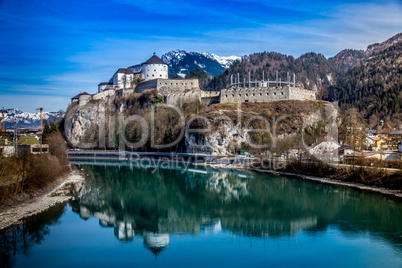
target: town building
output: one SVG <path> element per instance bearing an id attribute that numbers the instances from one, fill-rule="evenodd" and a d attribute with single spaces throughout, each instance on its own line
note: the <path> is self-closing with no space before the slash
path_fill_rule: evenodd
<path id="1" fill-rule="evenodd" d="M 23 155 L 36 154 L 45 153 L 49 153 L 49 145 L 47 144 L 18 144 L 17 147 L 17 154 L 18 156 Z"/>
<path id="2" fill-rule="evenodd" d="M 309 153 L 317 158 L 318 158 L 325 161 L 339 161 L 338 149 L 342 146 L 339 143 L 331 137 L 325 137 L 314 144 L 313 144 L 309 150 Z"/>

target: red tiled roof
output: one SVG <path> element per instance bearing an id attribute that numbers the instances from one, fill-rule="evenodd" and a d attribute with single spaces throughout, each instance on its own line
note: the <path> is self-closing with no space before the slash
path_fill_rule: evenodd
<path id="1" fill-rule="evenodd" d="M 114 83 L 110 82 L 103 82 L 101 83 L 97 86 L 104 85 L 111 85 Z"/>
<path id="2" fill-rule="evenodd" d="M 145 62 L 140 65 L 153 64 L 161 64 L 168 65 L 163 61 L 154 53 L 154 55 L 149 59 Z"/>
<path id="3" fill-rule="evenodd" d="M 133 73 L 132 69 L 125 68 L 121 68 L 115 73 L 121 73 L 130 74 L 134 74 L 134 71 Z"/>
<path id="4" fill-rule="evenodd" d="M 82 92 L 84 93 L 80 93 L 71 99 L 77 99 L 82 95 L 91 95 L 86 92 Z"/>

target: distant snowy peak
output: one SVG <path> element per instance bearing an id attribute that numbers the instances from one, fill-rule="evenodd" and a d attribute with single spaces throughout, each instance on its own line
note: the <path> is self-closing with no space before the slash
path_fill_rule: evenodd
<path id="1" fill-rule="evenodd" d="M 162 55 L 161 59 L 168 64 L 170 69 L 181 77 L 183 77 L 188 73 L 198 69 L 204 70 L 207 73 L 213 77 L 218 75 L 229 67 L 235 60 L 240 59 L 240 57 L 236 56 L 225 57 L 221 57 L 211 53 L 206 52 L 202 53 L 182 50 L 178 49 L 179 50 L 174 50 Z"/>
<path id="2" fill-rule="evenodd" d="M 209 57 L 217 61 L 224 67 L 227 69 L 234 61 L 239 60 L 242 58 L 238 56 L 234 56 L 222 57 L 212 53 L 204 52 L 203 55 L 206 55 L 204 56 Z"/>
<path id="3" fill-rule="evenodd" d="M 24 112 L 17 108 L 6 109 L 5 118 L 5 123 L 6 129 L 12 128 L 15 122 L 17 122 L 18 127 L 29 128 L 38 128 L 40 125 L 40 112 L 32 113 L 28 112 Z M 56 122 L 60 120 L 64 117 L 64 113 L 54 112 L 43 112 L 42 114 L 43 122 Z"/>
<path id="4" fill-rule="evenodd" d="M 169 65 L 170 65 L 173 63 L 178 62 L 184 59 L 187 55 L 191 55 L 193 53 L 188 51 L 182 50 L 174 50 L 172 51 L 171 51 L 162 55 L 161 59 L 166 63 Z"/>

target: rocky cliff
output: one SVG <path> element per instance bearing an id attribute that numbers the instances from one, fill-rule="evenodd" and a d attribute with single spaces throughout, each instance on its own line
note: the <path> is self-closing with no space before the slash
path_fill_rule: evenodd
<path id="1" fill-rule="evenodd" d="M 307 134 L 305 138 L 308 144 L 315 142 L 316 138 L 331 130 L 331 126 L 336 120 L 337 112 L 329 102 L 310 100 L 301 101 L 293 100 L 285 100 L 266 102 L 215 104 L 207 106 L 197 102 L 191 103 L 186 103 L 181 107 L 175 107 L 152 103 L 153 95 L 138 94 L 129 97 L 116 99 L 92 101 L 83 106 L 73 105 L 68 110 L 65 122 L 65 133 L 70 144 L 77 148 L 103 148 L 142 151 L 171 151 L 195 153 L 228 154 L 234 154 L 240 150 L 247 150 L 251 152 L 259 152 L 281 148 L 281 143 L 295 138 L 305 130 Z"/>
<path id="2" fill-rule="evenodd" d="M 273 102 L 255 103 L 218 104 L 205 108 L 201 113 L 197 115 L 200 119 L 194 121 L 193 126 L 203 131 L 197 132 L 186 132 L 185 140 L 187 152 L 192 153 L 205 153 L 229 155 L 238 153 L 241 150 L 247 150 L 251 152 L 263 152 L 268 150 L 272 152 L 295 148 L 296 139 L 300 139 L 301 133 L 308 129 L 309 134 L 305 134 L 302 138 L 306 144 L 308 146 L 315 142 L 318 137 L 326 133 L 333 135 L 337 134 L 333 133 L 337 128 L 337 120 L 338 112 L 335 106 L 328 102 L 311 100 L 300 101 L 294 100 L 282 100 Z"/>

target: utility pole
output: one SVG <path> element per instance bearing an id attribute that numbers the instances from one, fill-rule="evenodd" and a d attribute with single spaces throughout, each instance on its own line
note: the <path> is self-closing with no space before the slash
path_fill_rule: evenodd
<path id="1" fill-rule="evenodd" d="M 276 86 L 278 86 L 278 71 L 276 71 Z"/>
<path id="2" fill-rule="evenodd" d="M 42 122 L 42 112 L 44 108 L 43 107 L 35 109 L 40 111 L 40 131 L 42 132 L 43 127 Z"/>
<path id="3" fill-rule="evenodd" d="M 15 120 L 14 123 L 14 153 L 17 157 L 18 156 L 17 149 L 17 136 L 18 138 L 17 131 L 17 122 L 19 121 Z"/>

